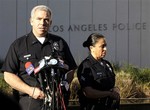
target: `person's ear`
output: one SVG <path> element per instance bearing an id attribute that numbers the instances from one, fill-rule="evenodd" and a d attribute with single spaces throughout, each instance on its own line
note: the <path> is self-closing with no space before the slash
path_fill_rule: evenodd
<path id="1" fill-rule="evenodd" d="M 33 24 L 33 21 L 31 17 L 29 20 L 29 21 L 32 27 Z"/>
<path id="2" fill-rule="evenodd" d="M 93 48 L 93 46 L 88 47 L 90 48 L 91 51 Z"/>

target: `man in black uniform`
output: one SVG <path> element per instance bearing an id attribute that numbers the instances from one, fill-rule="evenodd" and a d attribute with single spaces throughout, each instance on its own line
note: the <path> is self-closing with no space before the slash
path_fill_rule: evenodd
<path id="1" fill-rule="evenodd" d="M 88 47 L 88 48 L 90 52 L 89 56 L 84 60 L 81 63 L 78 68 L 77 75 L 78 78 L 81 86 L 81 88 L 78 92 L 80 105 L 80 110 L 118 110 L 119 108 L 119 103 L 120 99 L 119 90 L 116 86 L 115 88 L 115 74 L 111 65 L 108 60 L 102 59 L 105 57 L 106 53 L 106 42 L 104 36 L 97 33 L 92 33 L 88 38 L 83 44 L 84 47 Z"/>
<path id="2" fill-rule="evenodd" d="M 69 75 L 73 74 L 77 66 L 72 55 L 68 46 L 64 39 L 56 35 L 49 33 L 48 32 L 50 25 L 51 27 L 52 19 L 52 13 L 50 9 L 47 6 L 43 5 L 38 5 L 40 6 L 36 6 L 32 9 L 31 14 L 30 23 L 32 27 L 32 31 L 30 33 L 23 36 L 15 40 L 11 45 L 2 68 L 2 70 L 4 73 L 4 78 L 7 83 L 15 90 L 19 91 L 19 102 L 22 108 L 22 110 L 41 110 L 42 107 L 44 102 L 43 101 L 45 98 L 45 94 L 43 90 L 42 92 L 41 84 L 43 88 L 43 82 L 37 78 L 38 74 L 33 72 L 38 65 L 42 59 L 50 59 L 54 57 L 54 59 L 58 58 L 61 62 L 62 63 L 61 68 L 66 68 L 63 70 L 59 70 L 62 72 L 59 74 L 65 74 Z M 42 68 L 40 67 L 36 69 L 39 70 Z M 48 62 L 52 64 L 56 62 Z M 67 65 L 67 69 L 64 65 L 63 64 Z M 50 71 L 50 68 L 46 69 Z M 49 77 L 50 75 L 52 73 L 49 73 Z M 42 73 L 43 77 L 44 73 Z M 41 64 L 43 67 L 42 63 Z M 58 75 L 61 76 L 63 75 Z M 72 79 L 67 79 L 70 80 Z"/>

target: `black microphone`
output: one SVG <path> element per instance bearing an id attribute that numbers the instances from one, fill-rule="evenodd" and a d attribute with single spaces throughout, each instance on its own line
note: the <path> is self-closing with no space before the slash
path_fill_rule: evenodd
<path id="1" fill-rule="evenodd" d="M 56 42 L 53 43 L 53 48 L 55 51 L 59 51 L 59 44 Z"/>
<path id="2" fill-rule="evenodd" d="M 52 57 L 57 58 L 58 58 L 59 52 L 59 44 L 57 42 L 53 42 L 52 47 Z"/>
<path id="3" fill-rule="evenodd" d="M 53 51 L 57 53 L 58 62 L 59 60 L 58 66 L 67 70 L 69 69 L 69 66 L 66 64 L 64 62 L 61 58 L 61 55 L 60 57 L 58 51 L 59 53 L 59 49 L 60 51 L 59 44 L 56 42 L 54 42 L 53 45 L 53 50 L 54 50 L 56 51 Z"/>
<path id="4" fill-rule="evenodd" d="M 59 58 L 58 57 L 58 62 L 59 60 L 58 65 L 59 67 L 64 69 L 69 70 L 69 66 L 68 65 L 64 63 L 64 61 Z"/>

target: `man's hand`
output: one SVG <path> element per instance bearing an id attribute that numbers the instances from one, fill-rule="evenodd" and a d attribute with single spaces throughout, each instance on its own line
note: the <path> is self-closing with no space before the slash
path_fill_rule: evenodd
<path id="1" fill-rule="evenodd" d="M 45 97 L 44 92 L 43 94 L 43 90 L 42 92 L 39 88 L 35 87 L 31 87 L 31 92 L 30 90 L 29 96 L 30 96 L 35 99 L 44 99 Z"/>

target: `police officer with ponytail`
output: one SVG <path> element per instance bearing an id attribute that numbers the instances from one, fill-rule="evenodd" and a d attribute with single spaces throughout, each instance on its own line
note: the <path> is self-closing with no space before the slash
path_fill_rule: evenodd
<path id="1" fill-rule="evenodd" d="M 80 110 L 119 110 L 120 99 L 119 88 L 117 87 L 115 87 L 115 74 L 111 65 L 110 62 L 105 59 L 104 58 L 106 54 L 107 49 L 106 48 L 107 44 L 104 36 L 98 33 L 92 33 L 88 38 L 83 44 L 83 47 L 87 47 L 89 49 L 89 53 L 88 57 L 83 60 L 79 66 L 77 71 L 77 75 L 81 88 L 78 92 L 79 99 L 80 105 Z"/>

